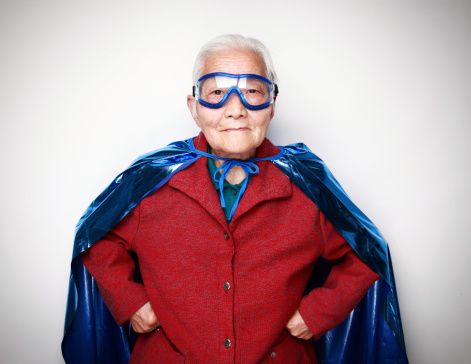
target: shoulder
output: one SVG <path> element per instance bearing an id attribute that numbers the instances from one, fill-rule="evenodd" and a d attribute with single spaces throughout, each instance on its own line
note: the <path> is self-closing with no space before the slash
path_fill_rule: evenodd
<path id="1" fill-rule="evenodd" d="M 322 163 L 322 160 L 315 154 L 303 143 L 293 143 L 295 144 L 290 144 L 286 146 L 282 146 L 278 147 L 282 150 L 283 150 L 284 154 L 290 155 L 300 160 L 311 159 L 317 160 Z"/>
<path id="2" fill-rule="evenodd" d="M 282 156 L 279 160 L 275 161 L 276 165 L 288 174 L 296 172 L 301 173 L 308 170 L 316 175 L 327 175 L 332 176 L 327 166 L 323 160 L 315 154 L 303 143 L 296 143 L 285 146 L 279 146 Z"/>
<path id="3" fill-rule="evenodd" d="M 129 168 L 151 163 L 156 164 L 162 163 L 164 161 L 170 162 L 173 160 L 170 158 L 178 158 L 183 159 L 192 155 L 190 147 L 190 139 L 185 140 L 173 142 L 164 147 L 147 153 L 140 156 L 133 162 Z"/>

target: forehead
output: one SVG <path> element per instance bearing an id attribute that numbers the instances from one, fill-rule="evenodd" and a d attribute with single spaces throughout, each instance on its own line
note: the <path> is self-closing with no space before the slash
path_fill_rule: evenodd
<path id="1" fill-rule="evenodd" d="M 233 49 L 234 50 L 229 50 L 213 53 L 207 56 L 204 62 L 201 76 L 209 73 L 220 72 L 235 74 L 255 74 L 266 77 L 265 66 L 264 62 L 261 56 L 251 50 Z"/>

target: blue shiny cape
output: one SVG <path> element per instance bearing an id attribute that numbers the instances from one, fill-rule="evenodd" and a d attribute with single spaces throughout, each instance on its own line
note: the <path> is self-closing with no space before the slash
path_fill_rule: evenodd
<path id="1" fill-rule="evenodd" d="M 387 243 L 377 228 L 352 202 L 323 162 L 303 144 L 294 144 L 286 147 L 281 147 L 280 157 L 272 162 L 294 182 L 319 208 L 359 255 L 381 278 L 373 284 L 363 299 L 344 322 L 314 342 L 319 363 L 407 363 L 404 340 L 392 265 Z M 77 225 L 72 260 L 64 335 L 62 343 L 63 356 L 67 364 L 78 363 L 127 363 L 137 336 L 128 324 L 119 328 L 104 304 L 94 280 L 84 267 L 79 254 L 95 243 L 146 197 L 167 182 L 174 174 L 190 165 L 202 156 L 191 151 L 188 140 L 173 143 L 164 148 L 140 157 L 108 186 L 87 209 Z M 319 258 L 306 291 L 322 285 L 331 268 L 325 260 Z"/>

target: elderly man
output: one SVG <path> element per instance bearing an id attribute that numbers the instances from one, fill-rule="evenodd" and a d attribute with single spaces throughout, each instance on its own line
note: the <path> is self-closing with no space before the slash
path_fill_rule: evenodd
<path id="1" fill-rule="evenodd" d="M 134 363 L 316 363 L 316 354 L 311 338 L 318 339 L 345 320 L 379 276 L 363 261 L 315 203 L 276 162 L 285 158 L 286 150 L 275 146 L 266 138 L 277 94 L 276 77 L 268 51 L 259 41 L 241 36 L 229 35 L 216 38 L 202 48 L 194 66 L 194 92 L 187 99 L 188 108 L 202 133 L 185 144 L 186 152 L 193 156 L 188 163 L 179 151 L 172 158 L 183 158 L 181 164 L 158 183 L 152 182 L 138 200 L 128 204 L 118 222 L 98 235 L 98 242 L 91 241 L 79 250 L 83 264 L 96 281 L 103 300 L 119 327 L 129 323 L 139 335 L 129 359 Z M 322 285 L 305 293 L 318 259 L 332 263 L 329 273 Z M 137 162 L 136 166 L 166 164 L 169 158 L 152 156 Z M 117 179 L 116 183 L 143 172 L 134 168 Z M 142 281 L 134 279 L 136 264 L 130 253 L 136 256 Z M 107 201 L 100 198 L 84 220 L 95 213 L 95 206 Z M 134 188 L 141 181 L 129 183 Z"/>

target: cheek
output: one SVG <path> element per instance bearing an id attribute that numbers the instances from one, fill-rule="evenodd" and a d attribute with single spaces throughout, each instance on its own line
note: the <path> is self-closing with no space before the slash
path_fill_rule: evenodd
<path id="1" fill-rule="evenodd" d="M 254 120 L 254 123 L 257 129 L 258 129 L 262 132 L 266 132 L 268 129 L 271 119 L 271 113 L 267 113 L 269 114 L 262 115 Z"/>
<path id="2" fill-rule="evenodd" d="M 204 130 L 205 129 L 207 130 L 216 129 L 219 124 L 219 122 L 221 119 L 221 113 L 220 109 L 213 109 L 205 108 L 200 106 L 197 110 L 198 122 L 199 126 Z"/>

